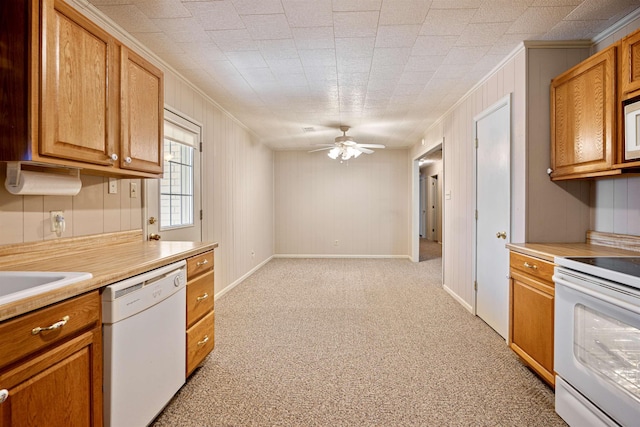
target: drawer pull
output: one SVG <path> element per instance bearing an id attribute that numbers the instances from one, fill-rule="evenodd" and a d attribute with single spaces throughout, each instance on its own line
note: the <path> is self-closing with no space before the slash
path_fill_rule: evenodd
<path id="1" fill-rule="evenodd" d="M 208 260 L 206 259 L 200 262 L 197 262 L 196 265 L 198 267 L 208 264 Z"/>
<path id="2" fill-rule="evenodd" d="M 537 269 L 537 266 L 534 264 L 529 264 L 528 262 L 524 262 L 524 267 L 526 268 Z"/>
<path id="3" fill-rule="evenodd" d="M 205 345 L 209 340 L 208 334 L 207 336 L 206 334 L 201 342 L 200 340 L 197 344 L 198 347 Z"/>
<path id="4" fill-rule="evenodd" d="M 199 302 L 200 302 L 208 298 L 209 297 L 208 293 L 204 293 L 203 295 L 196 298 L 196 301 Z"/>
<path id="5" fill-rule="evenodd" d="M 9 391 L 7 389 L 4 389 L 0 390 L 0 403 L 3 403 L 7 399 L 9 395 Z"/>
<path id="6" fill-rule="evenodd" d="M 69 315 L 65 316 L 59 321 L 47 327 L 37 327 L 31 330 L 32 335 L 36 335 L 43 331 L 47 331 L 54 330 L 61 328 L 69 321 L 70 317 L 68 316 Z"/>

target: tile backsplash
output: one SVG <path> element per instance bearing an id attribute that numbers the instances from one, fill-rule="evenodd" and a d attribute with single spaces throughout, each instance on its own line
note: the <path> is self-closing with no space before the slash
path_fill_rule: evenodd
<path id="1" fill-rule="evenodd" d="M 138 229 L 142 228 L 143 191 L 139 191 L 138 198 L 131 198 L 129 192 L 130 182 L 137 182 L 138 188 L 142 188 L 142 179 L 116 179 L 117 194 L 108 194 L 109 179 L 103 176 L 81 175 L 82 189 L 77 196 L 18 196 L 8 193 L 2 183 L 0 187 L 0 245 L 41 241 L 58 238 L 50 228 L 50 211 L 64 211 L 66 228 L 61 237 L 72 237 Z"/>

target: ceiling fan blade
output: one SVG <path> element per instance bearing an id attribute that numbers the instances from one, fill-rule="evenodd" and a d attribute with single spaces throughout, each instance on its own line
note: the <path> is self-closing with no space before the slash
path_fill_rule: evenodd
<path id="1" fill-rule="evenodd" d="M 333 143 L 314 143 L 309 145 L 314 146 L 318 146 L 329 147 L 333 147 L 336 145 Z"/>
<path id="2" fill-rule="evenodd" d="M 385 145 L 379 144 L 356 144 L 360 147 L 371 148 L 386 148 Z"/>
<path id="3" fill-rule="evenodd" d="M 353 147 L 354 149 L 363 153 L 370 154 L 374 152 L 374 151 L 367 148 L 365 148 L 360 145 L 357 145 Z"/>
<path id="4" fill-rule="evenodd" d="M 329 150 L 333 148 L 333 144 L 332 146 L 323 148 L 321 148 L 309 151 L 307 152 L 310 153 L 316 152 L 318 151 Z"/>

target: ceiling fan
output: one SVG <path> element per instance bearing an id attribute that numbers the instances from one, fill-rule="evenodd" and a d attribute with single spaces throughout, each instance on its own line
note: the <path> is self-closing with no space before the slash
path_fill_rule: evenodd
<path id="1" fill-rule="evenodd" d="M 371 148 L 385 148 L 385 146 L 381 144 L 361 144 L 354 141 L 353 137 L 345 135 L 350 128 L 349 126 L 340 126 L 340 129 L 343 133 L 343 135 L 335 138 L 335 143 L 331 144 L 313 144 L 316 145 L 323 146 L 323 148 L 315 149 L 308 152 L 314 152 L 326 150 L 330 150 L 328 156 L 333 159 L 338 159 L 339 157 L 341 161 L 348 160 L 351 158 L 356 158 L 363 153 L 370 154 L 374 152 Z"/>

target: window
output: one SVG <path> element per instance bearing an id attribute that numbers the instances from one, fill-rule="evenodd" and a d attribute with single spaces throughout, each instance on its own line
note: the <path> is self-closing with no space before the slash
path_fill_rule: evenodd
<path id="1" fill-rule="evenodd" d="M 198 142 L 198 134 L 175 124 L 169 121 L 165 120 L 164 132 L 165 136 L 164 143 L 164 175 L 160 182 L 160 230 L 173 228 L 194 226 L 194 153 L 195 147 Z"/>

